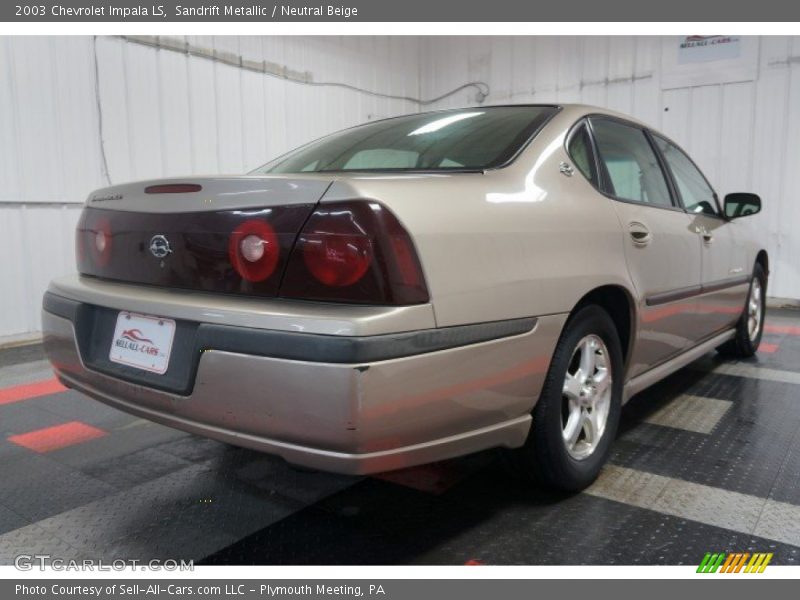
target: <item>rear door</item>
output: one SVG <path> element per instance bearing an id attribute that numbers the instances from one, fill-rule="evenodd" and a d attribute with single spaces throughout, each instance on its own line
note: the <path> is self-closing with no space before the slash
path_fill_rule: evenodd
<path id="1" fill-rule="evenodd" d="M 673 143 L 654 133 L 653 138 L 674 181 L 674 186 L 683 206 L 692 219 L 692 229 L 700 238 L 701 260 L 702 294 L 696 298 L 698 311 L 703 318 L 697 319 L 693 341 L 698 341 L 732 325 L 743 309 L 749 281 L 749 269 L 745 269 L 743 247 L 736 243 L 734 225 L 721 215 L 716 194 L 703 174 L 686 153 Z"/>
<path id="2" fill-rule="evenodd" d="M 701 261 L 698 235 L 694 231 L 694 217 L 689 215 L 679 206 L 664 167 L 649 137 L 644 130 L 628 122 L 602 116 L 590 119 L 599 159 L 601 185 L 605 194 L 615 200 L 613 204 L 621 222 L 624 237 L 623 241 L 629 272 L 640 299 L 638 333 L 631 357 L 629 375 L 633 377 L 666 360 L 686 348 L 693 338 L 692 323 L 697 311 L 696 295 L 701 288 Z"/>

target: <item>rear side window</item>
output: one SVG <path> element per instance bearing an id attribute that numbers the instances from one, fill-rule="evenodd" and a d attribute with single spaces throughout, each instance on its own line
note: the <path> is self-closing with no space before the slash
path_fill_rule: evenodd
<path id="1" fill-rule="evenodd" d="M 592 124 L 600 160 L 608 175 L 608 187 L 607 192 L 621 199 L 645 203 L 665 207 L 673 207 L 667 183 L 657 157 L 643 130 L 633 126 L 606 119 L 593 119 Z"/>
<path id="2" fill-rule="evenodd" d="M 594 154 L 588 130 L 585 124 L 581 124 L 575 129 L 570 138 L 568 143 L 567 150 L 575 165 L 581 172 L 592 184 L 597 185 L 598 178 L 597 175 Z"/>
<path id="3" fill-rule="evenodd" d="M 719 215 L 716 205 L 715 193 L 701 172 L 681 149 L 659 136 L 654 135 L 658 147 L 669 167 L 683 203 L 688 212 L 715 215 Z"/>

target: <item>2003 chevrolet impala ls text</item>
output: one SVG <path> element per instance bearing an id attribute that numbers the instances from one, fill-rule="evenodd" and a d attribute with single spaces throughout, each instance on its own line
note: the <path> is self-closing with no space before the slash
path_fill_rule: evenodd
<path id="1" fill-rule="evenodd" d="M 629 397 L 714 348 L 728 355 L 752 356 L 761 340 L 769 259 L 742 217 L 760 211 L 760 198 L 750 193 L 729 194 L 722 203 L 695 164 L 669 139 L 629 118 L 592 107 L 515 105 L 441 111 L 377 121 L 336 133 L 283 156 L 246 176 L 186 178 L 118 185 L 95 192 L 88 199 L 77 230 L 78 274 L 53 281 L 44 299 L 45 348 L 61 382 L 112 406 L 176 428 L 279 455 L 291 462 L 325 470 L 362 474 L 392 469 L 503 446 L 520 476 L 564 489 L 579 490 L 595 479 L 615 437 L 621 406 Z"/>

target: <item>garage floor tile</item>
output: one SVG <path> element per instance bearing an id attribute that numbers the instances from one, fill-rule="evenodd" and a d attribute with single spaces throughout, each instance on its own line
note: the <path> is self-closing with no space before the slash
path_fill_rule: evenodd
<path id="1" fill-rule="evenodd" d="M 17 529 L 29 524 L 29 521 L 10 509 L 0 504 L 0 534 Z"/>
<path id="2" fill-rule="evenodd" d="M 148 448 L 134 452 L 98 461 L 82 468 L 82 472 L 96 479 L 109 484 L 118 489 L 124 489 L 156 479 L 162 476 L 189 466 L 188 462 L 171 455 Z"/>
<path id="3" fill-rule="evenodd" d="M 714 549 L 751 548 L 775 552 L 780 564 L 800 564 L 800 548 L 744 533 L 736 532 L 589 495 L 561 495 L 536 492 L 508 485 L 499 472 L 485 471 L 439 496 L 372 479 L 365 481 L 270 526 L 201 561 L 207 564 L 463 564 L 471 560 L 494 564 L 698 564 L 705 552 Z"/>
<path id="4" fill-rule="evenodd" d="M 79 446 L 75 446 L 54 452 L 49 455 L 51 459 L 78 469 L 82 470 L 115 457 L 123 456 L 156 446 L 164 442 L 190 436 L 188 434 L 146 421 L 134 420 L 127 425 L 111 431 L 111 435 L 88 442 Z"/>
<path id="5" fill-rule="evenodd" d="M 2 468 L 2 486 L 0 486 L 0 503 L 30 521 L 34 522 L 116 492 L 112 486 L 52 460 L 48 457 L 31 453 L 16 455 L 12 461 L 4 461 Z"/>

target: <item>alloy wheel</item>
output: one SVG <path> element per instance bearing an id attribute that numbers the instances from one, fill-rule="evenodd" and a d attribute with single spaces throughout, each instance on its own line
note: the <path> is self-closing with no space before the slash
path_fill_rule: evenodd
<path id="1" fill-rule="evenodd" d="M 562 394 L 562 434 L 564 443 L 568 453 L 573 459 L 582 460 L 593 454 L 604 434 L 611 404 L 612 388 L 612 372 L 609 353 L 605 344 L 599 336 L 592 334 L 581 339 L 574 350 L 565 376 Z"/>
<path id="2" fill-rule="evenodd" d="M 762 320 L 762 288 L 759 280 L 756 276 L 753 280 L 751 287 L 750 296 L 748 300 L 747 315 L 747 319 L 748 335 L 751 342 L 756 340 L 759 334 Z"/>

